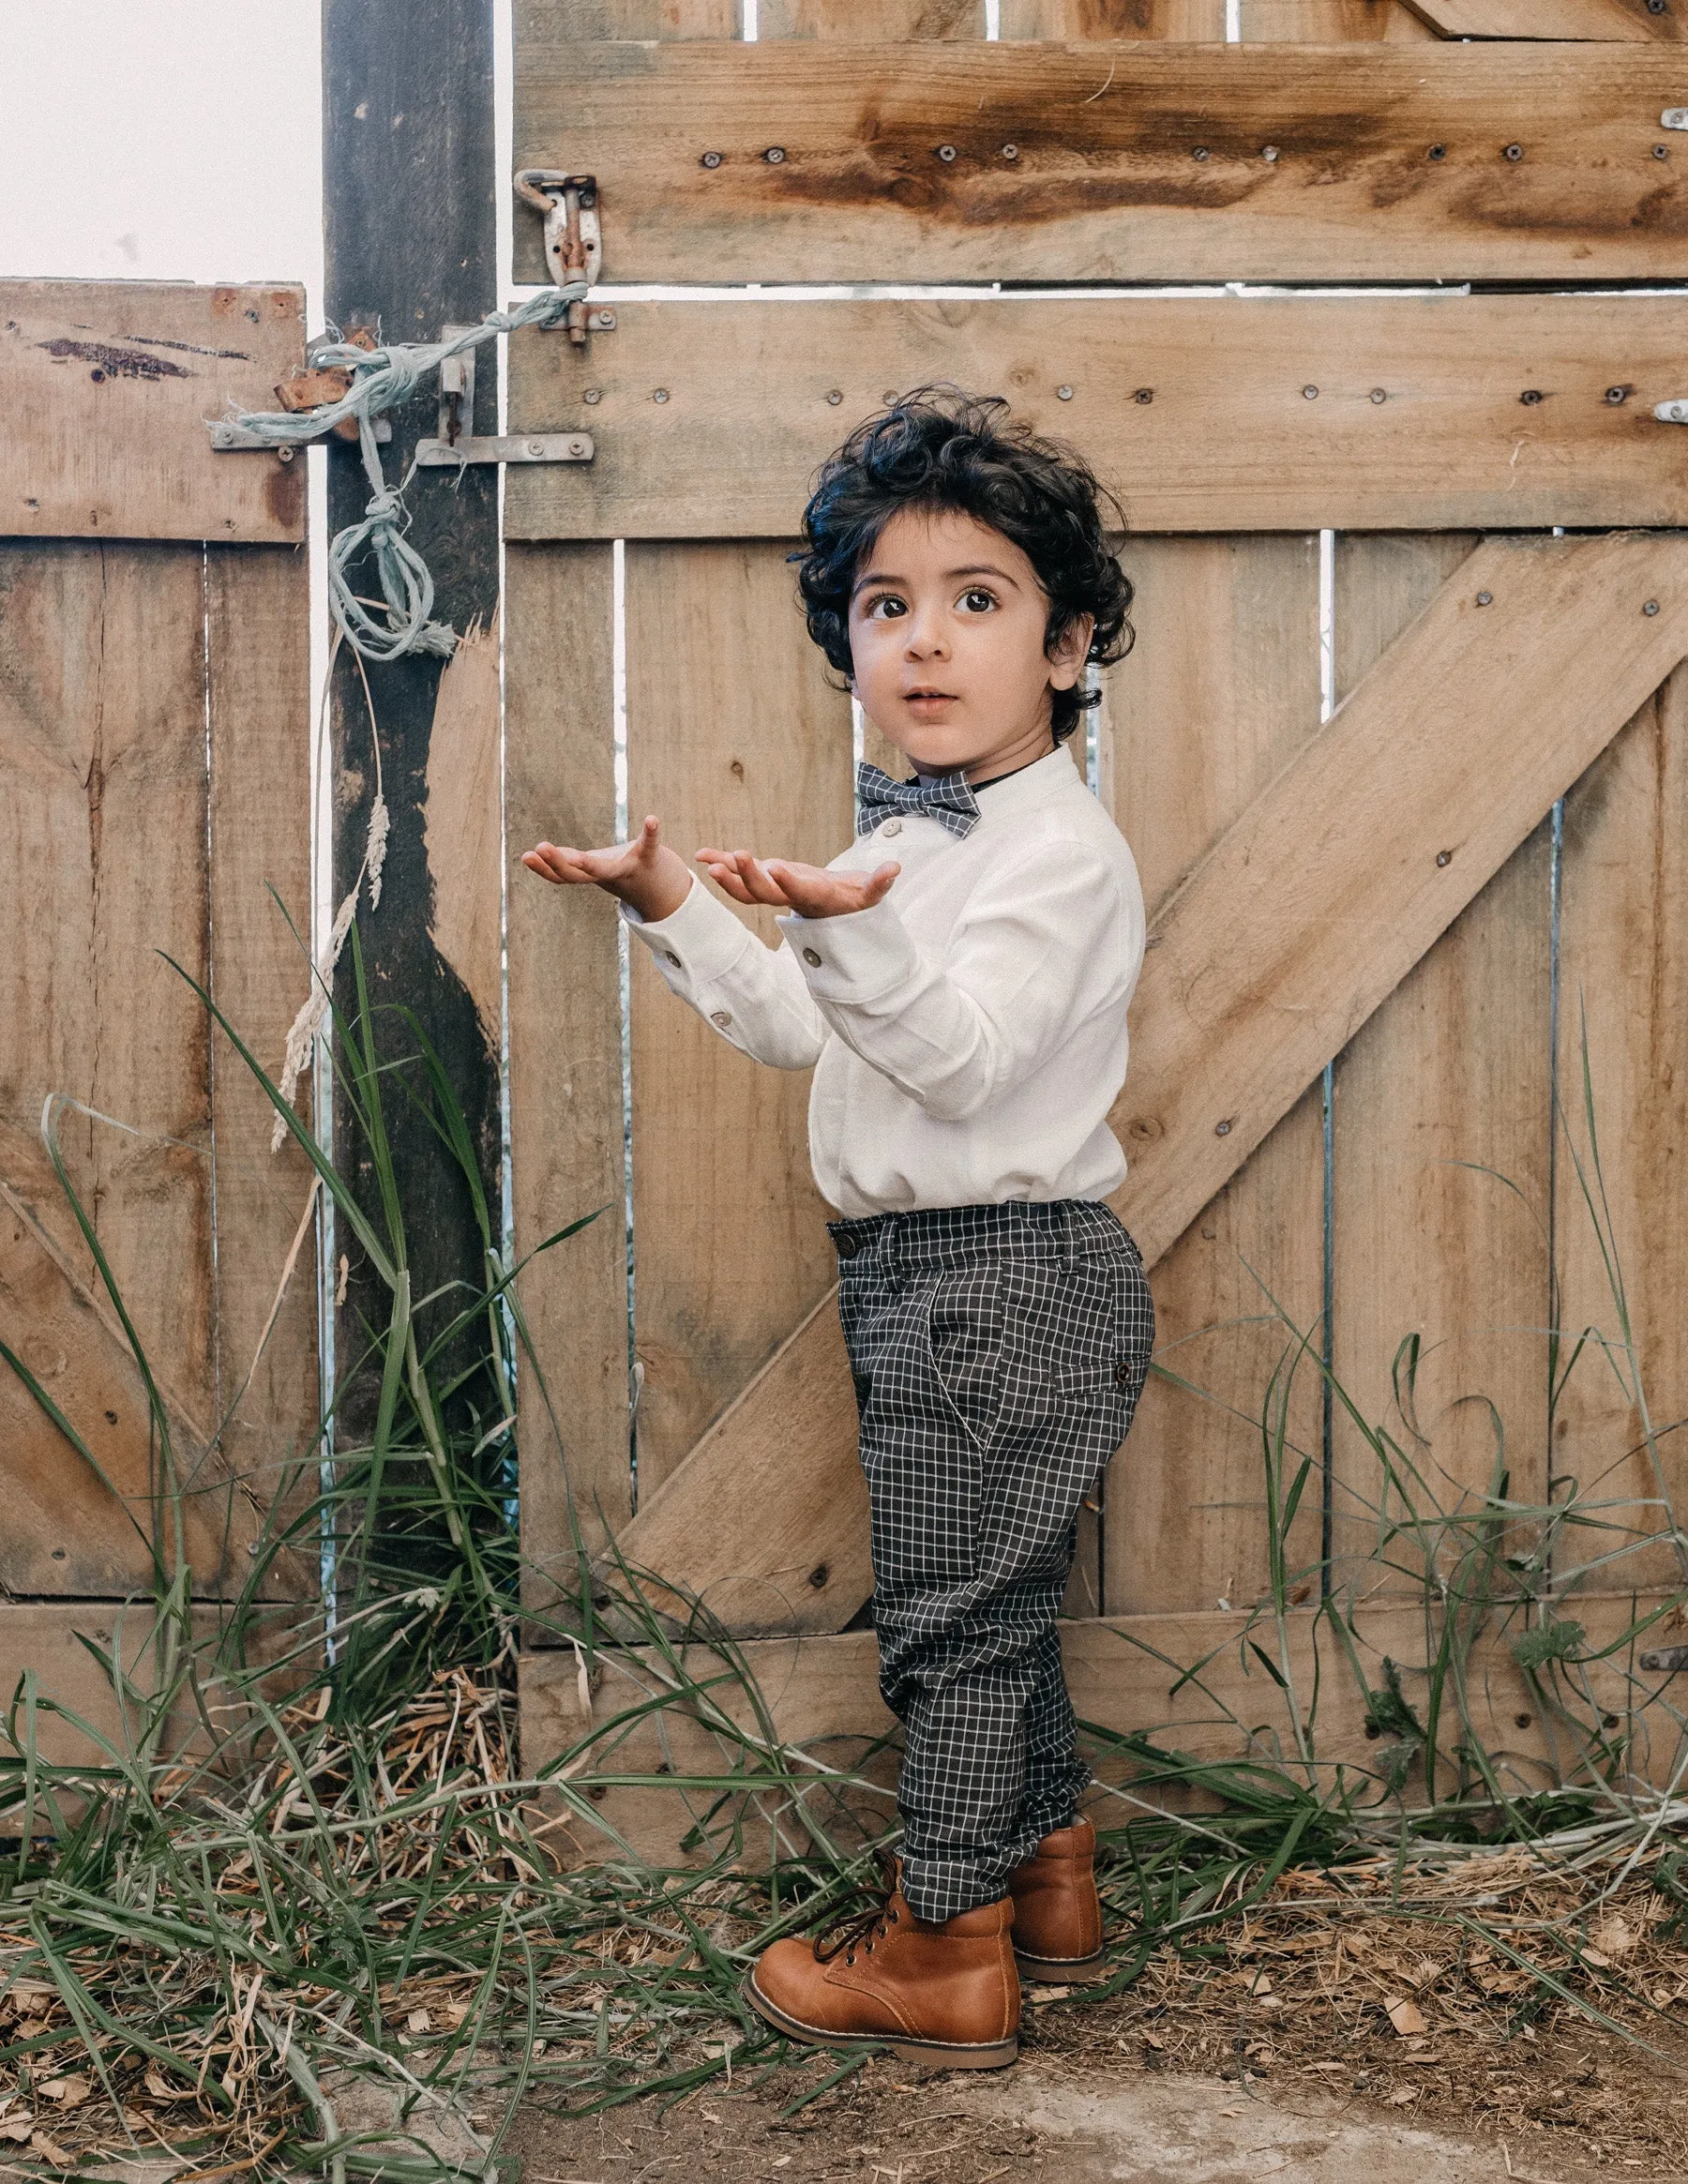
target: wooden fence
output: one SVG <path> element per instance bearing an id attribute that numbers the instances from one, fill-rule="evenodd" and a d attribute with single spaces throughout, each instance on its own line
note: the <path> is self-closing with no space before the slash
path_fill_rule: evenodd
<path id="1" fill-rule="evenodd" d="M 168 956 L 207 988 L 273 1065 L 305 988 L 306 964 L 265 889 L 270 882 L 309 932 L 308 596 L 304 557 L 304 468 L 266 456 L 214 459 L 205 428 L 231 398 L 260 406 L 304 349 L 299 288 L 30 282 L 0 284 L 0 349 L 10 419 L 0 450 L 0 1335 L 87 1442 L 103 1478 L 78 1455 L 13 1372 L 0 1365 L 0 1693 L 31 1667 L 56 1697 L 100 1722 L 112 1714 L 111 1690 L 73 1634 L 110 1637 L 113 1603 L 152 1590 L 147 1548 L 158 1463 L 145 1385 L 41 1140 L 43 1103 L 59 1093 L 57 1141 L 163 1393 L 185 1466 L 206 1452 L 249 1372 L 252 1381 L 187 1496 L 187 1544 L 199 1593 L 226 1592 L 288 1467 L 309 1453 L 317 1412 L 314 1282 L 309 1251 L 257 1357 L 312 1180 L 297 1152 L 270 1154 L 271 1108 Z"/>
<path id="2" fill-rule="evenodd" d="M 1268 1579 L 1259 1410 L 1290 1320 L 1327 1334 L 1333 1368 L 1366 1420 L 1393 1418 L 1450 1502 L 1490 1484 L 1499 1425 L 1519 1500 L 1562 1499 L 1574 1476 L 1656 1545 L 1621 1561 L 1617 1585 L 1680 1582 L 1635 1395 L 1592 1350 L 1549 1406 L 1549 1326 L 1620 1333 L 1601 1242 L 1585 1202 L 1584 1038 L 1595 1085 L 1605 1200 L 1656 1423 L 1688 1413 L 1680 1247 L 1688 775 L 1679 717 L 1688 687 L 1688 441 L 1651 412 L 1688 388 L 1688 299 L 1639 287 L 1688 272 L 1688 141 L 1660 120 L 1686 96 L 1680 16 L 1627 0 L 1243 0 L 1241 48 L 1224 38 L 1223 0 L 1003 0 L 996 43 L 978 6 L 764 0 L 754 48 L 725 0 L 526 0 L 517 9 L 516 161 L 596 174 L 610 281 L 972 283 L 946 295 L 625 299 L 582 351 L 556 336 L 520 337 L 510 361 L 513 430 L 592 428 L 595 460 L 506 481 L 509 840 L 610 838 L 614 813 L 613 540 L 624 540 L 627 807 L 661 811 L 671 837 L 824 858 L 851 831 L 852 725 L 793 610 L 790 537 L 813 463 L 889 390 L 937 378 L 1011 396 L 1021 414 L 1077 442 L 1123 492 L 1139 643 L 1108 681 L 1097 786 L 1138 853 L 1153 925 L 1117 1126 L 1133 1163 L 1118 1206 L 1153 1261 L 1165 1361 L 1199 1392 L 1153 1382 L 1079 1560 L 1069 1640 L 1095 1719 L 1143 1725 L 1143 1677 L 1098 1667 L 1135 1637 L 1170 1659 L 1236 1633 Z M 608 906 L 524 885 L 510 883 L 511 1070 L 519 1247 L 591 1204 L 610 1209 L 582 1241 L 531 1269 L 525 1292 L 545 1367 L 566 1402 L 568 1475 L 580 1522 L 760 1642 L 781 1723 L 878 1729 L 868 1638 L 847 1631 L 871 1589 L 852 1395 L 832 1303 L 832 1258 L 804 1152 L 804 1081 L 754 1069 L 632 965 L 630 1112 L 638 1467 L 630 1469 L 619 964 Z M 1303 1500 L 1291 1557 L 1348 1568 L 1375 1549 L 1376 1459 L 1304 1370 L 1288 1421 L 1327 1480 Z M 540 1572 L 571 1553 L 564 1484 L 535 1408 L 524 1423 L 523 1540 Z M 523 1664 L 529 1763 L 572 1734 L 573 1662 L 535 1650 Z M 1391 1378 L 1408 1333 L 1423 1344 L 1410 1429 Z M 1243 1648 L 1209 1672 L 1244 1711 Z M 1390 1614 L 1404 1579 L 1365 1576 Z M 518 269 L 543 278 L 536 232 Z"/>

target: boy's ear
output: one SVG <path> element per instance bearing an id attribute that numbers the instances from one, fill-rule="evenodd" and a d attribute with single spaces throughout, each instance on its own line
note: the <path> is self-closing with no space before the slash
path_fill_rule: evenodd
<path id="1" fill-rule="evenodd" d="M 1081 614 L 1073 619 L 1053 644 L 1047 648 L 1047 657 L 1050 668 L 1049 682 L 1052 688 L 1067 690 L 1076 685 L 1083 671 L 1094 628 L 1094 617 L 1089 614 Z"/>

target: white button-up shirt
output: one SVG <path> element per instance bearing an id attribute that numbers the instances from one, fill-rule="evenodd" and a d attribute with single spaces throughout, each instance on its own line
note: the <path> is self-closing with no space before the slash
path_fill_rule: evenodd
<path id="1" fill-rule="evenodd" d="M 1107 1197 L 1123 1180 L 1127 1163 L 1106 1120 L 1127 1072 L 1127 1012 L 1143 957 L 1146 916 L 1132 851 L 1063 748 L 981 791 L 979 821 L 960 839 L 922 813 L 890 818 L 832 861 L 831 870 L 869 871 L 894 856 L 903 867 L 889 895 L 872 909 L 827 918 L 780 917 L 784 946 L 772 950 L 696 878 L 682 906 L 660 922 L 624 912 L 670 987 L 742 1052 L 777 1068 L 815 1068 L 808 1116 L 810 1159 L 821 1194 L 848 1217 L 971 1203 Z"/>

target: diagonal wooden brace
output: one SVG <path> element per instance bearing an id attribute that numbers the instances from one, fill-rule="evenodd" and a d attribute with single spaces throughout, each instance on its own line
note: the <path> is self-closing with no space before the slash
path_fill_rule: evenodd
<path id="1" fill-rule="evenodd" d="M 1494 537 L 1482 544 L 1334 715 L 1196 867 L 1156 915 L 1133 1017 L 1131 1075 L 1112 1118 L 1132 1165 L 1117 1205 L 1153 1265 L 1688 653 L 1688 534 Z M 866 1496 L 855 1455 L 855 1407 L 832 1297 L 811 1313 L 620 1536 L 628 1564 L 676 1584 L 736 1631 L 840 1630 L 871 1592 Z"/>

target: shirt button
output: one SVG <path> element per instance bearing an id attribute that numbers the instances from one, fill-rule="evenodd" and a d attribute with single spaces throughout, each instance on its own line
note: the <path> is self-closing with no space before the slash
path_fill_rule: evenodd
<path id="1" fill-rule="evenodd" d="M 1131 1367 L 1124 1362 L 1119 1362 L 1114 1368 L 1114 1379 L 1117 1385 L 1123 1387 L 1129 1385 L 1131 1375 Z"/>
<path id="2" fill-rule="evenodd" d="M 682 960 L 677 954 L 671 951 L 665 953 L 670 964 L 677 968 L 682 967 Z"/>
<path id="3" fill-rule="evenodd" d="M 885 836 L 894 836 L 900 834 L 902 830 L 902 822 L 900 819 L 893 818 L 883 822 L 881 831 Z"/>
<path id="4" fill-rule="evenodd" d="M 718 1027 L 725 1029 L 731 1026 L 732 1019 L 731 1014 L 725 1011 L 717 1011 L 711 1014 L 711 1021 Z"/>
<path id="5" fill-rule="evenodd" d="M 806 947 L 802 952 L 804 961 L 812 967 L 820 967 L 822 960 L 819 953 L 812 948 Z"/>
<path id="6" fill-rule="evenodd" d="M 857 1255 L 859 1244 L 856 1237 L 846 1234 L 836 1239 L 836 1248 L 840 1258 L 849 1259 Z"/>

